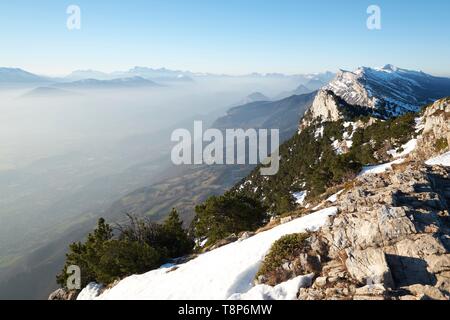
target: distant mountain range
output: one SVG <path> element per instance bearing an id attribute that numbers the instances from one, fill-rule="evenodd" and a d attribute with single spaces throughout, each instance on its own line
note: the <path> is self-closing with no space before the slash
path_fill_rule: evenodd
<path id="1" fill-rule="evenodd" d="M 106 80 L 88 79 L 71 82 L 59 83 L 53 85 L 58 88 L 81 89 L 105 89 L 126 88 L 149 87 L 159 87 L 160 85 L 153 81 L 145 79 L 141 77 L 137 77 L 123 78 L 119 78 L 111 80 Z"/>
<path id="2" fill-rule="evenodd" d="M 0 68 L 0 84 L 33 84 L 50 82 L 52 79 L 45 77 L 36 75 L 18 68 Z"/>
<path id="3" fill-rule="evenodd" d="M 200 73 L 196 73 L 189 71 L 180 71 L 163 68 L 158 69 L 143 67 L 135 67 L 125 71 L 118 71 L 107 73 L 95 70 L 77 70 L 65 77 L 52 77 L 42 76 L 31 73 L 19 68 L 0 68 L 0 86 L 32 86 L 45 84 L 45 87 L 72 88 L 86 89 L 91 86 L 95 88 L 106 87 L 116 88 L 121 87 L 148 86 L 159 84 L 166 85 L 188 83 L 192 83 L 199 79 L 215 78 L 278 79 L 288 79 L 298 83 L 299 87 L 292 91 L 287 91 L 270 99 L 262 94 L 258 97 L 256 95 L 250 96 L 248 100 L 242 101 L 237 105 L 255 101 L 270 100 L 279 100 L 294 95 L 299 95 L 312 92 L 325 85 L 334 77 L 333 73 L 329 72 L 313 74 L 304 74 L 288 75 L 276 73 L 267 74 L 255 73 L 235 76 L 222 74 Z M 41 89 L 38 91 L 45 91 Z"/>
<path id="4" fill-rule="evenodd" d="M 78 95 L 75 93 L 67 90 L 51 87 L 38 87 L 22 95 L 22 98 L 26 98 L 53 97 L 64 97 Z"/>
<path id="5" fill-rule="evenodd" d="M 247 104 L 254 102 L 265 101 L 269 101 L 273 100 L 260 92 L 254 92 L 244 98 L 235 104 L 234 106 L 239 106 Z"/>
<path id="6" fill-rule="evenodd" d="M 118 71 L 110 73 L 106 73 L 94 70 L 78 70 L 73 72 L 64 79 L 67 81 L 76 81 L 89 79 L 108 80 L 112 80 L 120 78 L 131 78 L 138 77 L 151 80 L 158 82 L 193 82 L 193 79 L 191 77 L 192 73 L 188 72 L 178 71 L 169 70 L 164 68 L 159 69 L 155 69 L 143 67 L 135 67 L 127 71 Z"/>
<path id="7" fill-rule="evenodd" d="M 274 100 L 278 100 L 283 99 L 289 97 L 293 95 L 300 95 L 310 93 L 316 91 L 325 86 L 336 76 L 330 72 L 325 72 L 327 73 L 314 75 L 312 78 L 308 79 L 306 83 L 301 84 L 295 89 L 291 91 L 287 91 L 279 94 Z"/>

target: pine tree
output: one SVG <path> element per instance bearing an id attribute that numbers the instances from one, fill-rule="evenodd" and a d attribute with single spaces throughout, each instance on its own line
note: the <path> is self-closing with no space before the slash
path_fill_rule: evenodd
<path id="1" fill-rule="evenodd" d="M 191 252 L 193 247 L 193 241 L 189 237 L 186 231 L 183 227 L 183 223 L 176 209 L 172 209 L 168 217 L 165 221 L 162 227 L 163 231 L 163 237 L 165 238 L 164 245 L 167 249 L 169 256 L 173 258 L 182 256 L 187 254 Z"/>
<path id="2" fill-rule="evenodd" d="M 97 275 L 99 271 L 99 267 L 98 263 L 103 255 L 105 243 L 112 239 L 113 234 L 112 229 L 109 224 L 107 224 L 103 218 L 100 218 L 98 222 L 97 227 L 94 232 L 89 234 L 85 243 L 78 242 L 74 243 L 69 246 L 69 251 L 66 255 L 66 261 L 63 269 L 61 273 L 57 275 L 57 283 L 65 288 L 67 280 L 70 275 L 67 272 L 68 267 L 74 265 L 79 267 L 81 271 L 81 281 L 82 287 L 86 286 L 89 283 L 97 280 Z"/>

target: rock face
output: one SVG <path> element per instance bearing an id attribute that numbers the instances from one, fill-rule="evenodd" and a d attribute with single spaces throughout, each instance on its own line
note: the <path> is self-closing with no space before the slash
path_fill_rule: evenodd
<path id="1" fill-rule="evenodd" d="M 449 149 L 450 143 L 450 98 L 445 98 L 435 102 L 435 103 L 425 109 L 424 114 L 421 120 L 420 127 L 424 130 L 418 140 L 418 147 L 414 153 L 415 157 L 421 160 L 425 160 L 439 153 L 443 153 L 444 149 L 440 150 L 436 148 L 436 141 L 447 142 L 447 150 Z"/>
<path id="2" fill-rule="evenodd" d="M 394 284 L 391 272 L 388 265 L 384 251 L 379 248 L 370 248 L 363 250 L 346 249 L 347 258 L 345 264 L 349 275 L 360 283 L 364 283 L 381 284 L 392 287 Z"/>
<path id="3" fill-rule="evenodd" d="M 334 95 L 329 92 L 325 90 L 320 90 L 317 95 L 310 110 L 312 118 L 320 118 L 325 119 L 329 121 L 335 121 L 339 120 L 341 115 L 339 109 L 339 105 L 337 100 Z"/>
<path id="4" fill-rule="evenodd" d="M 312 287 L 301 289 L 299 299 L 311 300 L 320 299 L 400 299 L 404 300 L 425 299 L 449 299 L 450 285 L 450 218 L 449 214 L 450 194 L 450 168 L 428 167 L 412 162 L 384 174 L 358 177 L 355 187 L 342 193 L 337 201 L 341 211 L 337 216 L 330 218 L 329 224 L 321 229 L 316 235 L 328 249 L 328 256 L 322 259 L 327 262 L 317 276 L 316 281 Z"/>
<path id="5" fill-rule="evenodd" d="M 70 291 L 65 289 L 64 289 L 61 288 L 56 290 L 50 294 L 48 300 L 76 300 L 77 297 L 79 292 L 75 290 Z"/>

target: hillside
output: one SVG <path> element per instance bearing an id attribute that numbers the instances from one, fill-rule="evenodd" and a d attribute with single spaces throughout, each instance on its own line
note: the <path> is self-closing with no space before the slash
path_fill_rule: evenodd
<path id="1" fill-rule="evenodd" d="M 232 108 L 228 111 L 226 116 L 220 118 L 214 123 L 212 127 L 222 130 L 229 128 L 238 128 L 247 129 L 252 128 L 256 129 L 263 128 L 280 129 L 280 136 L 284 140 L 289 138 L 294 134 L 297 129 L 299 119 L 301 119 L 314 100 L 316 92 L 306 94 L 300 95 L 294 95 L 278 101 L 258 101 Z"/>
<path id="2" fill-rule="evenodd" d="M 4 85 L 5 84 L 36 84 L 51 81 L 48 78 L 40 76 L 34 74 L 18 68 L 5 68 L 1 67 L 0 70 L 0 84 Z"/>

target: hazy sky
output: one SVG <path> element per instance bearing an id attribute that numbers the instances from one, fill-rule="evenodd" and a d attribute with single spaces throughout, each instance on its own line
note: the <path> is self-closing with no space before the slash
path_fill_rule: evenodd
<path id="1" fill-rule="evenodd" d="M 436 74 L 450 75 L 450 20 L 448 16 L 450 1 L 446 0 L 338 0 L 158 0 L 71 0 L 15 0 L 0 2 L 0 65 L 10 67 L 17 66 L 34 72 L 50 74 L 64 74 L 76 69 L 98 69 L 104 71 L 127 69 L 134 66 L 163 67 L 204 72 L 239 74 L 253 72 L 270 72 L 301 73 L 354 68 L 361 65 L 378 66 L 390 63 L 406 68 L 419 69 Z M 367 9 L 370 4 L 380 5 L 382 12 L 382 29 L 374 31 L 366 28 Z M 66 9 L 71 3 L 81 7 L 81 30 L 69 31 L 66 27 Z"/>

